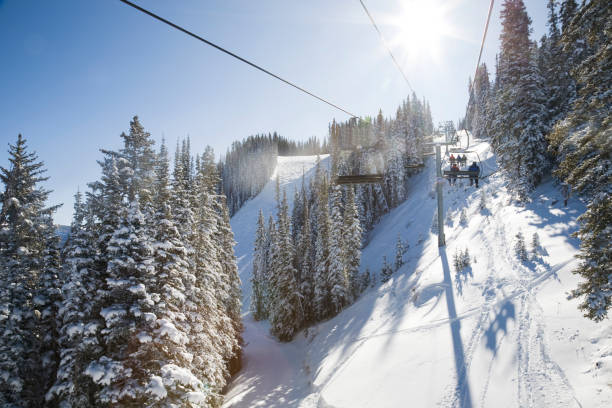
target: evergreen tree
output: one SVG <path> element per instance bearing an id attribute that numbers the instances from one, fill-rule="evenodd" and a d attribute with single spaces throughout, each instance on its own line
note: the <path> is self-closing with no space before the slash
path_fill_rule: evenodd
<path id="1" fill-rule="evenodd" d="M 384 283 L 388 281 L 391 277 L 393 273 L 393 269 L 389 263 L 388 264 L 386 256 L 383 256 L 383 264 L 380 273 L 380 279 L 382 283 Z"/>
<path id="2" fill-rule="evenodd" d="M 65 406 L 94 407 L 92 399 L 95 389 L 93 382 L 84 372 L 90 362 L 89 357 L 100 354 L 101 350 L 97 335 L 102 324 L 99 313 L 94 307 L 94 299 L 97 289 L 102 286 L 103 279 L 101 275 L 94 267 L 96 255 L 94 237 L 91 230 L 92 226 L 91 212 L 87 203 L 83 202 L 82 193 L 78 192 L 75 196 L 74 213 L 70 231 L 70 237 L 64 249 L 64 261 L 63 268 L 66 281 L 62 288 L 63 298 L 58 317 L 60 361 L 55 382 L 45 397 L 51 405 Z"/>
<path id="3" fill-rule="evenodd" d="M 361 257 L 361 250 L 362 232 L 356 205 L 354 191 L 350 185 L 347 191 L 343 226 L 345 249 L 345 254 L 344 254 L 346 265 L 350 291 L 353 299 L 356 299 L 361 291 L 361 285 L 359 281 L 359 268 Z"/>
<path id="4" fill-rule="evenodd" d="M 588 318 L 598 321 L 605 319 L 612 303 L 612 254 L 609 243 L 612 239 L 612 206 L 610 169 L 612 169 L 610 136 L 612 96 L 609 91 L 609 85 L 612 81 L 612 51 L 610 47 L 612 27 L 612 10 L 606 0 L 592 0 L 571 18 L 564 16 L 564 7 L 567 15 L 573 14 L 571 0 L 562 3 L 563 38 L 564 50 L 568 51 L 582 43 L 588 51 L 588 56 L 579 62 L 572 72 L 577 84 L 578 93 L 566 120 L 556 126 L 550 136 L 551 144 L 559 162 L 559 168 L 554 173 L 586 197 L 588 203 L 587 210 L 579 219 L 581 226 L 577 234 L 581 241 L 579 257 L 582 262 L 574 272 L 585 279 L 571 295 L 582 298 L 580 307 Z"/>
<path id="5" fill-rule="evenodd" d="M 572 21 L 578 10 L 578 6 L 575 0 L 562 0 L 560 8 L 560 16 L 562 29 L 564 33 L 568 30 Z"/>
<path id="6" fill-rule="evenodd" d="M 302 318 L 301 296 L 299 292 L 299 286 L 296 277 L 296 272 L 293 266 L 293 254 L 294 250 L 289 229 L 290 222 L 288 212 L 288 206 L 285 192 L 283 190 L 283 198 L 280 204 L 280 217 L 278 224 L 277 238 L 275 244 L 275 250 L 278 259 L 272 281 L 274 287 L 275 299 L 270 315 L 271 332 L 282 341 L 288 341 L 292 339 L 294 335 L 301 326 L 303 317 Z"/>
<path id="7" fill-rule="evenodd" d="M 40 182 L 45 181 L 43 163 L 39 162 L 36 154 L 28 151 L 25 139 L 20 134 L 15 145 L 9 145 L 9 169 L 0 167 L 0 179 L 4 185 L 4 191 L 0 196 L 2 206 L 0 213 L 0 315 L 3 331 L 0 341 L 0 405 L 11 406 L 40 406 L 54 376 L 57 362 L 54 340 L 56 330 L 54 322 L 58 292 L 49 289 L 61 287 L 61 282 L 58 277 L 57 241 L 53 236 L 52 215 L 58 206 L 44 207 L 50 191 L 38 186 Z"/>
<path id="8" fill-rule="evenodd" d="M 361 278 L 360 293 L 364 292 L 372 283 L 372 276 L 369 267 L 366 267 L 366 269 L 361 276 Z"/>
<path id="9" fill-rule="evenodd" d="M 300 291 L 302 295 L 302 303 L 304 324 L 308 324 L 315 321 L 315 311 L 313 303 L 314 290 L 313 267 L 313 258 L 312 254 L 313 243 L 312 239 L 309 209 L 308 203 L 305 196 L 303 198 L 303 225 L 298 240 L 298 245 L 297 249 L 298 255 L 298 264 Z"/>
<path id="10" fill-rule="evenodd" d="M 315 239 L 314 290 L 314 295 L 313 300 L 315 312 L 318 319 L 322 319 L 328 316 L 330 312 L 330 306 L 329 302 L 331 289 L 328 285 L 328 279 L 330 264 L 329 254 L 330 246 L 331 222 L 329 213 L 327 183 L 324 177 L 317 182 L 317 219 L 316 226 L 317 234 Z"/>
<path id="11" fill-rule="evenodd" d="M 545 99 L 541 87 L 542 82 L 537 65 L 535 49 L 529 38 L 531 20 L 527 14 L 522 0 L 505 0 L 501 14 L 503 28 L 501 36 L 502 44 L 499 67 L 500 87 L 496 94 L 497 113 L 496 124 L 493 128 L 493 144 L 501 164 L 510 182 L 510 187 L 518 196 L 519 200 L 526 200 L 529 192 L 538 184 L 549 165 L 546 150 L 547 146 L 545 136 L 547 131 L 544 121 L 544 105 Z"/>
<path id="12" fill-rule="evenodd" d="M 347 260 L 345 257 L 346 252 L 343 229 L 342 206 L 340 187 L 335 186 L 332 195 L 332 206 L 330 239 L 329 258 L 329 272 L 327 276 L 328 283 L 327 284 L 330 290 L 330 296 L 329 301 L 331 309 L 330 314 L 335 315 L 341 311 L 345 306 L 349 304 L 351 297 L 349 287 Z"/>
<path id="13" fill-rule="evenodd" d="M 515 236 L 515 240 L 516 238 L 514 249 L 517 256 L 521 261 L 525 261 L 528 260 L 527 250 L 526 247 L 524 237 L 521 231 L 519 231 Z"/>
<path id="14" fill-rule="evenodd" d="M 104 327 L 99 334 L 105 349 L 104 355 L 92 361 L 88 366 L 85 372 L 98 387 L 96 394 L 96 403 L 117 405 L 141 403 L 146 401 L 146 385 L 151 379 L 152 371 L 141 358 L 140 334 L 151 330 L 150 325 L 155 319 L 152 308 L 153 300 L 145 285 L 153 272 L 151 267 L 152 249 L 147 239 L 144 219 L 135 200 L 129 210 L 125 210 L 118 228 L 109 241 L 107 249 L 111 257 L 107 265 L 104 302 L 100 313 L 104 320 Z"/>
<path id="15" fill-rule="evenodd" d="M 404 263 L 403 259 L 404 251 L 403 243 L 401 239 L 401 236 L 398 234 L 396 245 L 395 264 L 394 263 L 395 271 L 396 271 L 400 269 L 403 265 Z"/>
<path id="16" fill-rule="evenodd" d="M 141 210 L 142 208 L 148 214 L 151 199 L 152 191 L 150 191 L 154 177 L 155 153 L 153 149 L 154 142 L 151 138 L 150 133 L 146 132 L 140 123 L 138 117 L 135 115 L 130 123 L 130 129 L 128 134 L 122 133 L 121 138 L 123 139 L 124 145 L 120 152 L 120 157 L 127 162 L 123 168 L 129 178 L 128 183 L 128 201 L 131 202 L 138 197 Z"/>
<path id="17" fill-rule="evenodd" d="M 257 226 L 254 248 L 253 265 L 251 281 L 252 289 L 250 309 L 255 320 L 262 320 L 267 318 L 267 311 L 265 293 L 267 271 L 266 270 L 266 238 L 265 221 L 262 210 L 260 210 Z"/>

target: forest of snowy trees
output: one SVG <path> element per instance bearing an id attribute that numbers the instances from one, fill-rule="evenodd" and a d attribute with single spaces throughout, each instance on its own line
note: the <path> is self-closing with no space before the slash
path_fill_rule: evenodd
<path id="1" fill-rule="evenodd" d="M 367 233 L 378 222 L 381 216 L 404 201 L 408 193 L 406 186 L 407 178 L 419 170 L 409 166 L 423 162 L 423 145 L 425 137 L 433 135 L 434 128 L 429 103 L 425 101 L 420 101 L 415 94 L 408 98 L 398 107 L 394 118 L 384 118 L 380 110 L 376 118 L 354 119 L 339 124 L 334 121 L 330 126 L 330 149 L 332 157 L 332 175 L 382 174 L 384 179 L 382 184 L 357 185 L 356 197 L 362 229 Z"/>
<path id="2" fill-rule="evenodd" d="M 244 140 L 234 142 L 218 165 L 221 178 L 221 186 L 220 193 L 224 193 L 227 198 L 227 203 L 231 216 L 240 209 L 245 202 L 258 194 L 269 180 L 276 166 L 278 156 L 313 155 L 327 153 L 327 146 L 325 141 L 321 143 L 315 136 L 304 142 L 291 141 L 275 132 L 271 134 L 250 136 Z"/>
<path id="3" fill-rule="evenodd" d="M 240 282 L 233 250 L 234 243 L 224 196 L 218 194 L 219 176 L 212 149 L 192 157 L 188 141 L 184 141 L 175 153 L 172 172 L 165 144 L 155 153 L 153 141 L 135 116 L 127 134 L 122 134 L 123 148 L 118 151 L 102 150 L 103 157 L 99 162 L 102 175 L 85 194 L 77 192 L 69 239 L 61 251 L 52 220 L 55 207 L 46 207 L 48 193 L 39 184 L 45 180 L 43 165 L 35 154 L 29 151 L 21 134 L 9 151 L 10 167 L 0 169 L 4 190 L 0 198 L 0 318 L 3 333 L 0 339 L 0 405 L 4 407 L 81 407 L 148 406 L 212 407 L 221 405 L 220 393 L 231 374 L 239 369 L 241 350 Z"/>
<path id="4" fill-rule="evenodd" d="M 280 191 L 278 180 L 276 190 L 277 216 L 266 221 L 261 213 L 258 219 L 253 261 L 251 311 L 256 320 L 269 319 L 272 334 L 284 341 L 290 340 L 300 329 L 334 316 L 356 299 L 376 279 L 368 270 L 361 274 L 359 268 L 361 253 L 367 234 L 384 214 L 407 198 L 406 180 L 414 170 L 405 165 L 422 162 L 422 146 L 424 137 L 434 132 L 428 103 L 419 101 L 414 94 L 398 108 L 395 118 L 385 119 L 380 111 L 374 120 L 367 118 L 339 124 L 334 121 L 330 126 L 329 144 L 332 156 L 332 175 L 317 162 L 314 178 L 307 184 L 303 178 L 301 188 L 294 192 L 293 207 L 290 214 L 285 191 Z M 383 173 L 383 182 L 379 185 L 338 186 L 333 184 L 334 174 Z M 385 280 L 402 265 L 403 243 L 398 241 L 397 255 L 394 266 L 385 264 L 380 272 L 381 279 Z"/>
<path id="5" fill-rule="evenodd" d="M 580 217 L 581 227 L 577 235 L 581 240 L 580 265 L 575 272 L 585 279 L 571 295 L 582 299 L 581 308 L 589 319 L 600 321 L 606 317 L 612 303 L 612 142 L 612 94 L 609 89 L 612 79 L 612 8 L 608 0 L 592 0 L 578 5 L 575 0 L 548 0 L 548 34 L 543 36 L 539 43 L 530 40 L 530 20 L 522 0 L 505 0 L 502 9 L 501 49 L 497 57 L 494 81 L 490 81 L 487 65 L 480 66 L 472 86 L 464 125 L 477 137 L 489 138 L 496 152 L 501 169 L 509 181 L 509 187 L 519 201 L 526 201 L 530 192 L 550 173 L 579 193 L 587 203 L 587 212 Z"/>

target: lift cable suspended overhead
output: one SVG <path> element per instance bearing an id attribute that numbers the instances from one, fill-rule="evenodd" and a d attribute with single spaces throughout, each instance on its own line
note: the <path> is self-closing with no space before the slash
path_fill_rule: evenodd
<path id="1" fill-rule="evenodd" d="M 389 46 L 382 33 L 379 29 L 371 14 L 362 0 L 358 0 L 371 22 L 374 28 L 378 34 L 383 44 L 387 50 L 389 54 L 395 65 L 401 74 L 410 90 L 414 93 L 415 92 L 410 83 L 406 75 L 398 62 L 392 52 Z"/>
<path id="2" fill-rule="evenodd" d="M 473 92 L 474 82 L 475 82 L 477 73 L 479 68 L 485 42 L 491 16 L 494 4 L 494 0 L 491 0 L 490 3 L 486 22 L 482 37 L 480 49 L 475 70 L 474 76 L 472 81 L 470 81 L 469 87 L 468 104 L 467 109 L 468 111 L 472 102 L 472 98 L 471 96 Z M 467 141 L 467 145 L 469 148 L 469 135 L 466 129 L 464 130 L 468 138 Z"/>
<path id="3" fill-rule="evenodd" d="M 290 81 L 285 79 L 250 61 L 212 42 L 207 40 L 200 36 L 166 19 L 127 0 L 118 0 L 130 6 L 137 10 L 154 18 L 212 47 L 226 54 L 231 56 L 248 65 L 271 76 L 276 79 L 281 81 L 290 86 L 314 98 L 347 114 L 352 117 L 357 117 L 356 115 L 345 109 L 301 87 Z"/>
<path id="4" fill-rule="evenodd" d="M 475 79 L 478 72 L 486 38 L 494 4 L 494 0 L 491 0 L 484 29 L 475 71 L 473 79 L 470 83 L 468 103 L 468 110 L 472 101 L 471 95 L 473 91 Z M 460 171 L 446 170 L 443 173 L 446 178 L 482 178 L 482 162 L 477 154 L 479 165 L 479 171 L 459 170 Z M 465 129 L 464 130 L 468 136 L 468 148 L 469 146 L 469 135 Z M 464 155 L 469 152 L 465 151 Z"/>

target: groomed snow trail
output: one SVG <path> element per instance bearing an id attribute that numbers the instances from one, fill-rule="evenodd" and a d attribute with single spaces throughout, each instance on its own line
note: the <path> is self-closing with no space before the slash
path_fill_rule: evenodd
<path id="1" fill-rule="evenodd" d="M 292 208 L 295 189 L 300 189 L 303 175 L 307 185 L 314 175 L 317 156 L 278 157 L 277 169 L 260 194 L 244 205 L 230 220 L 236 243 L 235 249 L 243 291 L 243 315 L 245 328 L 244 337 L 245 342 L 243 368 L 231 384 L 225 399 L 224 407 L 281 407 L 294 406 L 296 402 L 305 398 L 303 391 L 308 389 L 309 372 L 301 365 L 304 347 L 297 342 L 287 343 L 280 343 L 269 334 L 269 327 L 266 322 L 255 322 L 248 311 L 251 297 L 251 287 L 250 280 L 252 269 L 252 261 L 257 219 L 261 208 L 267 223 L 269 216 L 276 216 L 275 187 L 277 174 L 281 191 L 285 189 L 290 208 Z M 329 155 L 320 155 L 321 165 L 326 171 L 329 167 Z"/>
<path id="2" fill-rule="evenodd" d="M 230 384 L 225 406 L 230 407 L 426 407 L 612 407 L 612 328 L 608 321 L 597 325 L 581 317 L 575 300 L 568 301 L 565 294 L 579 282 L 570 272 L 576 265 L 577 240 L 570 236 L 577 228 L 576 217 L 585 210 L 577 199 L 564 208 L 555 184 L 547 181 L 534 193 L 532 202 L 522 207 L 513 204 L 498 173 L 484 180 L 479 191 L 460 180 L 455 187 L 444 184 L 447 246 L 439 249 L 431 225 L 436 211 L 434 167 L 430 161 L 424 172 L 409 180 L 409 199 L 382 219 L 372 233 L 362 255 L 362 270 L 379 271 L 383 255 L 394 260 L 397 235 L 410 245 L 402 267 L 386 284 L 378 284 L 335 318 L 311 328 L 290 343 L 279 343 L 269 335 L 266 322 L 255 322 L 245 313 L 245 368 Z M 267 215 L 275 212 L 273 181 L 232 219 L 245 295 L 245 311 L 248 306 L 251 253 L 257 213 L 261 207 Z M 279 158 L 278 173 L 290 199 L 301 182 L 302 168 L 311 175 L 314 157 Z M 523 262 L 517 259 L 513 249 L 516 232 L 522 231 L 529 250 L 533 232 L 537 232 L 543 246 L 536 258 Z M 487 143 L 478 142 L 469 148 L 479 152 L 485 175 L 496 170 L 495 159 Z M 453 265 L 454 253 L 469 249 L 471 266 L 458 272 Z M 481 191 L 485 192 L 486 208 L 479 208 Z M 468 222 L 461 223 L 461 212 L 465 213 Z"/>

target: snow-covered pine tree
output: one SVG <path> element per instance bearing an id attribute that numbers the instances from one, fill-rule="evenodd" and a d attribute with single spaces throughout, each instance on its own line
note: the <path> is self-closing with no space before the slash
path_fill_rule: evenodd
<path id="1" fill-rule="evenodd" d="M 265 220 L 262 212 L 260 209 L 257 225 L 256 236 L 254 246 L 253 267 L 252 271 L 251 284 L 252 288 L 250 309 L 254 319 L 259 320 L 267 319 L 268 315 L 265 294 L 267 272 L 266 251 L 266 233 Z"/>
<path id="2" fill-rule="evenodd" d="M 153 307 L 154 299 L 147 290 L 147 284 L 153 272 L 152 261 L 153 252 L 146 233 L 145 220 L 139 209 L 138 202 L 135 198 L 129 209 L 124 209 L 120 224 L 108 243 L 107 249 L 109 258 L 106 274 L 106 292 L 100 313 L 104 320 L 104 326 L 100 332 L 100 340 L 104 348 L 104 354 L 90 362 L 85 372 L 98 387 L 95 397 L 96 403 L 107 405 L 118 405 L 141 404 L 147 401 L 147 384 L 151 381 L 155 372 L 142 358 L 141 338 L 143 332 L 153 331 L 152 325 L 157 322 Z M 178 343 L 187 341 L 186 337 L 177 336 L 170 341 L 177 340 Z"/>
<path id="3" fill-rule="evenodd" d="M 352 185 L 347 188 L 343 227 L 345 248 L 345 259 L 350 292 L 354 300 L 359 296 L 361 289 L 359 270 L 361 255 L 362 232 L 356 204 L 354 191 Z"/>
<path id="4" fill-rule="evenodd" d="M 155 180 L 152 187 L 152 201 L 155 221 L 154 236 L 151 244 L 154 258 L 154 273 L 148 277 L 146 287 L 154 304 L 151 311 L 154 315 L 154 321 L 137 334 L 140 344 L 140 355 L 142 360 L 148 361 L 152 374 L 145 388 L 146 405 L 161 406 L 170 404 L 185 405 L 192 401 L 192 406 L 206 406 L 202 404 L 193 403 L 196 399 L 204 403 L 209 397 L 209 388 L 195 376 L 191 356 L 194 350 L 186 339 L 189 337 L 189 327 L 185 316 L 187 284 L 190 280 L 189 262 L 186 250 L 174 221 L 171 209 L 169 204 L 171 200 L 168 154 L 163 141 L 155 166 Z"/>
<path id="5" fill-rule="evenodd" d="M 528 253 L 527 251 L 525 242 L 524 237 L 521 231 L 519 231 L 515 236 L 515 243 L 514 248 L 516 256 L 522 261 L 527 261 L 528 259 Z"/>
<path id="6" fill-rule="evenodd" d="M 298 240 L 297 253 L 298 251 L 298 268 L 300 291 L 302 298 L 302 303 L 304 326 L 314 322 L 316 317 L 313 301 L 314 291 L 314 278 L 312 249 L 314 244 L 312 240 L 310 217 L 310 212 L 306 196 L 303 196 L 303 223 Z"/>
<path id="7" fill-rule="evenodd" d="M 90 377 L 83 374 L 90 362 L 87 356 L 101 354 L 100 345 L 97 338 L 98 329 L 102 327 L 100 316 L 93 310 L 95 292 L 102 284 L 102 276 L 93 266 L 96 255 L 94 238 L 91 229 L 91 212 L 87 204 L 83 201 L 81 192 L 77 192 L 75 196 L 74 212 L 70 232 L 70 237 L 64 249 L 64 260 L 63 267 L 65 282 L 62 288 L 63 298 L 58 315 L 59 334 L 58 338 L 60 361 L 55 382 L 47 394 L 46 399 L 51 406 L 84 407 L 93 407 L 92 396 L 93 384 Z"/>
<path id="8" fill-rule="evenodd" d="M 547 147 L 545 136 L 547 129 L 545 125 L 544 108 L 545 99 L 541 86 L 542 81 L 537 65 L 535 47 L 529 39 L 530 25 L 531 21 L 527 14 L 522 0 L 505 0 L 502 7 L 501 18 L 503 27 L 501 37 L 502 42 L 499 67 L 500 87 L 496 94 L 497 111 L 496 125 L 493 131 L 493 145 L 500 161 L 501 166 L 508 177 L 510 189 L 516 193 L 520 201 L 527 200 L 527 194 L 538 184 L 549 165 L 546 151 Z"/>
<path id="9" fill-rule="evenodd" d="M 360 293 L 361 293 L 368 289 L 368 288 L 372 283 L 372 276 L 369 267 L 366 267 L 366 269 L 361 276 L 360 283 Z"/>
<path id="10" fill-rule="evenodd" d="M 224 312 L 230 320 L 233 331 L 229 333 L 231 338 L 227 345 L 227 349 L 231 352 L 226 357 L 228 368 L 230 375 L 237 373 L 240 369 L 242 364 L 242 352 L 241 348 L 243 343 L 242 335 L 243 329 L 242 317 L 241 316 L 242 299 L 241 282 L 234 252 L 234 236 L 230 224 L 229 212 L 225 202 L 225 196 L 217 195 L 213 201 L 218 219 L 217 224 L 217 240 L 220 246 L 219 250 L 222 273 L 222 278 L 223 286 L 226 288 L 225 293 L 221 298 L 225 308 Z"/>
<path id="11" fill-rule="evenodd" d="M 587 51 L 584 59 L 575 61 L 576 66 L 571 74 L 577 82 L 578 94 L 566 120 L 556 126 L 550 136 L 551 144 L 560 163 L 555 175 L 561 178 L 586 197 L 588 203 L 587 210 L 579 219 L 581 226 L 577 234 L 581 241 L 579 257 L 582 262 L 574 272 L 584 279 L 571 295 L 583 299 L 580 307 L 588 318 L 598 321 L 605 319 L 612 304 L 612 250 L 609 244 L 612 240 L 612 193 L 610 172 L 612 168 L 611 137 L 612 96 L 610 92 L 612 51 L 610 47 L 612 27 L 612 9 L 606 0 L 593 0 L 584 6 L 572 18 L 574 6 L 572 0 L 562 3 L 561 16 L 563 23 L 563 42 L 566 53 L 580 43 Z"/>
<path id="12" fill-rule="evenodd" d="M 472 128 L 471 130 L 474 138 L 487 138 L 488 136 L 486 124 L 487 124 L 487 102 L 490 92 L 490 87 L 489 76 L 486 64 L 483 63 L 477 70 L 474 82 L 474 116 L 472 120 Z"/>
<path id="13" fill-rule="evenodd" d="M 129 202 L 134 200 L 138 195 L 139 205 L 144 214 L 148 214 L 152 211 L 150 209 L 152 194 L 151 189 L 154 177 L 155 155 L 153 148 L 155 142 L 151 138 L 150 133 L 145 131 L 138 118 L 138 116 L 134 116 L 130 124 L 129 134 L 121 133 L 124 145 L 119 153 L 121 158 L 125 160 L 128 164 L 124 168 L 128 173 L 129 178 L 128 183 L 128 197 Z"/>
<path id="14" fill-rule="evenodd" d="M 545 125 L 550 129 L 557 121 L 563 119 L 567 112 L 573 99 L 575 91 L 575 84 L 570 75 L 569 60 L 563 51 L 559 27 L 558 16 L 556 6 L 558 1 L 552 0 L 548 0 L 547 9 L 548 7 L 548 35 L 543 37 L 538 53 L 538 63 L 544 84 L 543 89 L 546 99 Z"/>
<path id="15" fill-rule="evenodd" d="M 294 335 L 301 327 L 303 319 L 300 290 L 296 277 L 296 272 L 293 266 L 294 252 L 290 231 L 290 221 L 288 213 L 288 205 L 285 191 L 283 191 L 283 197 L 279 207 L 280 211 L 279 215 L 277 237 L 275 245 L 275 249 L 277 260 L 272 283 L 274 287 L 275 301 L 270 315 L 271 333 L 277 337 L 282 341 L 290 341 Z"/>
<path id="16" fill-rule="evenodd" d="M 200 165 L 197 173 L 191 173 L 191 187 L 187 192 L 187 198 L 194 221 L 192 238 L 193 252 L 191 258 L 192 266 L 192 276 L 187 287 L 187 318 L 190 328 L 191 352 L 194 356 L 194 374 L 208 384 L 210 388 L 209 403 L 214 406 L 219 405 L 221 400 L 220 393 L 229 375 L 227 363 L 238 344 L 238 340 L 231 320 L 227 313 L 226 300 L 230 289 L 223 269 L 224 257 L 219 232 L 219 218 L 214 206 L 214 199 L 207 187 L 207 176 Z M 182 162 L 189 163 L 188 158 L 182 158 Z"/>
<path id="17" fill-rule="evenodd" d="M 278 226 L 271 215 L 268 221 L 267 236 L 268 240 L 267 245 L 267 255 L 266 255 L 268 262 L 266 271 L 267 273 L 266 279 L 267 285 L 266 300 L 268 311 L 268 319 L 271 320 L 273 311 L 276 310 L 277 298 L 277 293 L 276 291 L 277 285 L 275 281 L 279 267 L 279 242 Z"/>
<path id="18" fill-rule="evenodd" d="M 532 252 L 532 259 L 535 259 L 539 257 L 539 254 L 541 249 L 541 245 L 539 236 L 537 232 L 534 232 L 532 239 L 531 245 L 532 249 L 531 254 Z"/>
<path id="19" fill-rule="evenodd" d="M 51 218 L 57 206 L 44 207 L 50 192 L 42 188 L 38 183 L 45 181 L 43 163 L 39 162 L 36 154 L 28 151 L 25 139 L 20 134 L 15 145 L 9 145 L 9 169 L 0 167 L 0 180 L 4 185 L 4 191 L 0 196 L 1 207 L 0 212 L 0 318 L 2 324 L 2 335 L 0 339 L 0 406 L 41 406 L 46 392 L 53 380 L 57 362 L 56 351 L 47 335 L 55 336 L 55 302 L 58 294 L 48 289 L 61 287 L 61 282 L 58 278 L 57 243 L 52 237 L 53 229 Z"/>
<path id="20" fill-rule="evenodd" d="M 328 187 L 326 178 L 322 176 L 317 182 L 317 190 L 316 192 L 317 202 L 316 229 L 317 233 L 315 243 L 314 282 L 314 293 L 313 302 L 316 315 L 319 320 L 329 316 L 331 308 L 329 303 L 330 295 L 330 290 L 327 277 L 329 273 L 330 263 L 330 248 L 331 222 L 329 213 L 328 198 Z"/>
<path id="21" fill-rule="evenodd" d="M 386 255 L 384 256 L 383 257 L 383 264 L 380 273 L 380 279 L 382 283 L 384 283 L 388 281 L 391 277 L 393 273 L 393 269 L 391 265 L 388 263 Z"/>
<path id="22" fill-rule="evenodd" d="M 564 34 L 569 28 L 572 20 L 578 11 L 578 5 L 576 0 L 561 0 L 560 11 L 561 27 Z"/>
<path id="23" fill-rule="evenodd" d="M 329 272 L 327 276 L 327 284 L 330 289 L 330 296 L 329 301 L 331 309 L 330 312 L 333 316 L 337 314 L 350 303 L 351 297 L 349 285 L 346 253 L 343 229 L 342 202 L 342 194 L 339 186 L 334 186 L 332 192 L 331 207 L 331 222 L 329 256 Z"/>
<path id="24" fill-rule="evenodd" d="M 395 261 L 394 265 L 395 271 L 399 270 L 403 265 L 404 263 L 403 259 L 404 251 L 403 243 L 401 239 L 401 236 L 398 234 L 396 245 Z"/>

